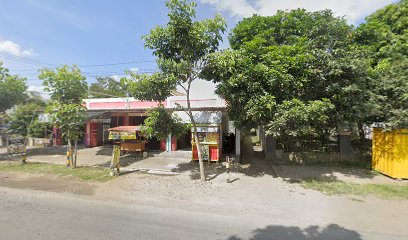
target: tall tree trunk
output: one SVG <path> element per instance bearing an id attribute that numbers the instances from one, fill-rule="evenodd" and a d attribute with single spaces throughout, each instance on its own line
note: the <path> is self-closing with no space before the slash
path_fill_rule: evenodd
<path id="1" fill-rule="evenodd" d="M 188 111 L 191 123 L 192 123 L 194 132 L 194 140 L 196 144 L 199 161 L 200 178 L 204 183 L 206 180 L 205 174 L 203 161 L 201 149 L 201 145 L 198 138 L 197 127 L 194 117 L 192 113 L 190 99 L 190 89 L 192 80 L 191 79 L 188 81 L 188 85 L 186 93 L 187 103 Z"/>
<path id="2" fill-rule="evenodd" d="M 71 168 L 73 165 L 73 149 L 72 142 L 69 138 L 68 143 L 68 147 L 69 155 L 68 159 L 69 165 Z"/>
<path id="3" fill-rule="evenodd" d="M 363 150 L 365 146 L 364 147 L 365 141 L 365 135 L 363 123 L 358 123 L 358 128 L 359 136 L 360 144 L 359 151 L 362 152 L 362 150 Z"/>
<path id="4" fill-rule="evenodd" d="M 74 140 L 74 147 L 73 162 L 73 167 L 75 168 L 77 165 L 77 144 L 78 140 Z"/>
<path id="5" fill-rule="evenodd" d="M 197 150 L 199 161 L 200 177 L 201 181 L 203 181 L 205 182 L 206 180 L 203 161 L 202 156 L 201 147 L 201 143 L 200 145 L 197 132 L 197 128 L 195 123 L 193 123 L 194 133 L 194 137 L 197 148 Z"/>

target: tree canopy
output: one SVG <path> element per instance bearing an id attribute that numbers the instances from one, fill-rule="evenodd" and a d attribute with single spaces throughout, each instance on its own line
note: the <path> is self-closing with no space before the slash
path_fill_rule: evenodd
<path id="1" fill-rule="evenodd" d="M 71 167 L 76 167 L 76 153 L 77 143 L 83 135 L 84 131 L 83 127 L 86 120 L 86 109 L 83 105 L 83 100 L 87 95 L 88 86 L 86 82 L 86 78 L 82 74 L 79 68 L 75 65 L 71 67 L 64 65 L 55 70 L 47 69 L 42 69 L 40 73 L 39 78 L 44 80 L 43 85 L 46 91 L 49 91 L 51 97 L 52 103 L 49 108 L 49 112 L 53 118 L 55 126 L 61 130 L 63 136 L 67 139 L 70 150 L 70 163 Z"/>
<path id="2" fill-rule="evenodd" d="M 228 105 L 229 116 L 236 121 L 236 125 L 241 128 L 251 128 L 255 126 L 264 126 L 269 133 L 274 135 L 287 134 L 295 136 L 302 134 L 303 130 L 312 127 L 319 129 L 326 125 L 335 128 L 346 128 L 358 121 L 360 112 L 364 107 L 366 94 L 364 90 L 367 83 L 365 61 L 358 57 L 361 53 L 355 46 L 352 36 L 353 29 L 344 18 L 334 16 L 330 10 L 311 12 L 301 9 L 288 11 L 278 11 L 275 15 L 266 17 L 255 15 L 240 22 L 232 31 L 229 37 L 231 48 L 211 55 L 209 63 L 201 76 L 207 79 L 219 83 L 216 92 L 225 99 Z"/>
<path id="3" fill-rule="evenodd" d="M 93 97 L 109 98 L 120 97 L 126 97 L 127 95 L 128 90 L 122 86 L 119 81 L 117 81 L 112 77 L 98 77 L 96 78 L 97 82 L 96 83 L 92 83 L 89 88 L 90 92 Z"/>
<path id="4" fill-rule="evenodd" d="M 172 115 L 172 112 L 167 109 L 162 105 L 158 106 L 160 107 L 150 109 L 147 113 L 149 116 L 144 122 L 142 129 L 142 134 L 148 138 L 155 138 L 159 140 L 163 140 L 167 138 L 170 134 L 175 137 L 178 137 L 187 132 L 188 129 L 188 125 L 182 123 L 180 119 L 176 116 Z"/>
<path id="5" fill-rule="evenodd" d="M 44 105 L 41 105 L 35 102 L 31 102 L 23 105 L 16 105 L 9 111 L 7 113 L 10 123 L 10 129 L 12 133 L 18 134 L 25 137 L 27 136 L 38 137 L 46 137 L 46 132 L 50 127 L 48 123 L 43 123 L 39 122 L 38 117 L 40 113 L 44 111 Z"/>
<path id="6" fill-rule="evenodd" d="M 367 57 L 370 61 L 371 73 L 373 81 L 372 87 L 373 97 L 373 106 L 371 116 L 373 121 L 384 123 L 387 128 L 408 128 L 408 25 L 408 0 L 402 0 L 394 4 L 389 5 L 367 17 L 366 23 L 360 25 L 356 30 L 356 38 L 360 46 L 364 47 L 368 53 Z"/>
<path id="7" fill-rule="evenodd" d="M 47 68 L 41 70 L 40 73 L 39 78 L 43 80 L 43 85 L 45 88 L 45 90 L 49 92 L 52 100 L 57 102 L 60 104 L 81 104 L 83 100 L 87 95 L 88 86 L 86 82 L 86 77 L 82 75 L 80 69 L 75 65 L 71 67 L 67 65 L 60 66 L 55 71 Z"/>
<path id="8" fill-rule="evenodd" d="M 26 99 L 26 89 L 27 91 L 26 79 L 20 77 L 16 75 L 10 75 L 8 68 L 3 67 L 3 63 L 0 62 L 0 112 L 3 112 L 12 107 L 16 104 L 23 103 Z"/>

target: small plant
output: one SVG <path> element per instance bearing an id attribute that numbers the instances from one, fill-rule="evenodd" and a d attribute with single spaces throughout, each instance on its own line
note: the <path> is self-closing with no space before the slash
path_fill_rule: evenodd
<path id="1" fill-rule="evenodd" d="M 161 104 L 159 107 L 151 109 L 148 112 L 149 117 L 145 119 L 144 124 L 141 129 L 144 136 L 148 138 L 155 138 L 161 140 L 166 139 L 170 134 L 173 136 L 178 137 L 186 133 L 189 127 L 189 124 L 185 124 L 181 122 L 181 120 L 178 116 L 172 115 L 172 112 L 168 110 Z"/>

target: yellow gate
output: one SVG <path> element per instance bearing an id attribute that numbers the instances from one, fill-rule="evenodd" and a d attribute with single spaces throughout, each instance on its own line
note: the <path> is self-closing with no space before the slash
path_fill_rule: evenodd
<path id="1" fill-rule="evenodd" d="M 380 172 L 393 178 L 408 178 L 408 129 L 404 129 L 389 131 L 385 131 L 379 128 L 374 128 L 373 136 L 372 149 L 372 168 Z"/>

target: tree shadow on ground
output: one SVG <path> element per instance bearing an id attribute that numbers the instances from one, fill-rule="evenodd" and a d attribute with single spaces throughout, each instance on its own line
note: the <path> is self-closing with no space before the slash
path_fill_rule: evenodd
<path id="1" fill-rule="evenodd" d="M 172 172 L 183 173 L 184 173 L 188 172 L 192 180 L 196 180 L 200 179 L 200 176 L 199 165 L 198 161 L 189 161 L 191 162 L 182 163 L 178 164 L 176 168 L 172 169 Z M 222 164 L 212 163 L 209 166 L 208 163 L 204 162 L 204 167 L 207 179 L 208 180 L 212 180 L 219 176 L 221 174 L 225 172 L 225 168 Z"/>
<path id="2" fill-rule="evenodd" d="M 8 156 L 7 152 L 3 153 L 0 153 L 0 161 L 3 161 L 8 160 Z"/>
<path id="3" fill-rule="evenodd" d="M 67 150 L 67 146 L 65 145 L 61 145 L 63 146 L 55 146 L 43 148 L 28 148 L 27 152 L 28 156 L 34 156 L 43 155 L 47 156 L 48 155 L 66 155 Z M 83 144 L 79 144 L 77 148 L 79 150 L 85 149 L 85 147 Z"/>
<path id="4" fill-rule="evenodd" d="M 263 159 L 255 158 L 251 158 L 249 159 L 244 159 L 241 164 L 233 163 L 230 167 L 230 172 L 235 174 L 236 173 L 243 174 L 247 176 L 254 177 L 261 177 L 267 175 L 274 177 L 277 177 L 273 169 L 268 162 Z M 172 172 L 183 173 L 189 173 L 191 179 L 196 180 L 200 179 L 199 165 L 198 161 L 192 161 L 190 162 L 178 164 L 176 168 L 172 169 Z M 221 161 L 218 163 L 212 163 L 204 162 L 204 167 L 206 176 L 209 181 L 216 179 L 220 175 L 227 172 L 226 171 L 225 161 Z"/>
<path id="5" fill-rule="evenodd" d="M 272 225 L 266 227 L 261 229 L 257 229 L 252 232 L 253 235 L 248 239 L 253 240 L 316 240 L 345 240 L 343 239 L 352 240 L 362 240 L 361 236 L 358 232 L 344 228 L 336 224 L 331 224 L 324 228 L 320 228 L 319 226 L 310 226 L 304 229 L 295 226 L 291 227 Z M 230 240 L 242 240 L 244 239 L 236 236 L 232 236 L 227 239 Z"/>
<path id="6" fill-rule="evenodd" d="M 252 145 L 252 141 L 250 137 L 246 137 L 243 142 L 243 148 L 242 155 L 240 159 L 236 159 L 234 155 L 228 156 L 235 159 L 234 164 L 231 164 L 230 171 L 232 173 L 237 173 L 252 177 L 261 177 L 267 175 L 274 177 L 278 177 L 275 172 L 271 165 L 270 161 L 264 160 L 262 153 L 254 152 Z M 218 163 L 214 163 L 208 164 L 208 162 L 204 162 L 204 167 L 206 176 L 208 181 L 215 180 L 220 174 L 226 173 L 225 160 L 228 155 L 224 155 Z M 199 165 L 198 161 L 190 161 L 192 162 L 178 164 L 176 168 L 172 169 L 173 172 L 184 173 L 188 172 L 192 180 L 200 179 Z M 234 182 L 240 179 L 233 179 Z"/>
<path id="7" fill-rule="evenodd" d="M 98 149 L 96 153 L 96 155 L 110 156 L 112 155 L 113 147 L 112 145 L 104 145 Z"/>
<path id="8" fill-rule="evenodd" d="M 338 181 L 344 179 L 351 178 L 365 180 L 372 180 L 377 174 L 368 169 L 364 169 L 348 167 L 337 167 L 315 166 L 302 166 L 278 164 L 273 164 L 273 167 L 280 178 L 290 183 L 296 183 L 306 179 L 317 179 L 323 181 Z"/>
<path id="9" fill-rule="evenodd" d="M 127 154 L 120 157 L 120 167 L 126 167 L 132 164 L 146 159 L 147 158 L 144 158 L 138 154 Z M 93 165 L 93 166 L 102 167 L 110 167 L 111 161 L 109 160 L 110 161 L 106 161 L 106 162 Z"/>

